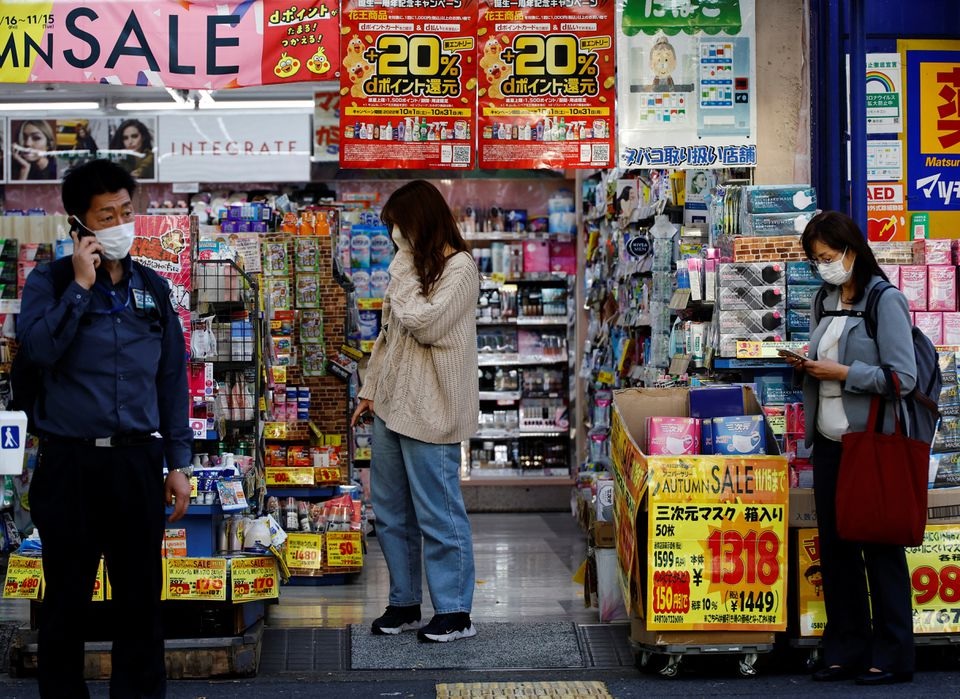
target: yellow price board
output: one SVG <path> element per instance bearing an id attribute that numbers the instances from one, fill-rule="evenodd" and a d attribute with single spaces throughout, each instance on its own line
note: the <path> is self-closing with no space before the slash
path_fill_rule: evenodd
<path id="1" fill-rule="evenodd" d="M 960 630 L 960 525 L 927 525 L 921 546 L 906 548 L 912 591 L 913 625 L 915 634 L 953 634 Z M 823 601 L 822 578 L 820 574 L 819 540 L 817 529 L 799 529 L 799 536 L 797 581 L 801 636 L 822 636 L 827 620 Z"/>
<path id="2" fill-rule="evenodd" d="M 42 560 L 38 557 L 30 557 L 18 555 L 10 555 L 3 593 L 3 598 L 16 599 L 25 599 L 36 600 L 40 598 L 40 592 L 43 580 Z"/>
<path id="3" fill-rule="evenodd" d="M 304 570 L 321 570 L 323 565 L 322 555 L 323 539 L 324 535 L 317 533 L 290 533 L 287 538 L 285 554 L 285 560 L 289 568 Z"/>
<path id="4" fill-rule="evenodd" d="M 97 575 L 95 579 L 92 597 L 92 601 L 97 602 L 103 602 L 106 598 L 106 580 L 104 559 L 101 557 L 98 567 Z"/>
<path id="5" fill-rule="evenodd" d="M 361 535 L 360 531 L 350 531 L 346 532 L 326 532 L 326 541 L 327 560 L 331 568 L 357 568 L 363 566 L 363 557 Z"/>
<path id="6" fill-rule="evenodd" d="M 231 560 L 231 577 L 232 591 L 231 598 L 233 602 L 243 602 L 257 600 L 279 598 L 279 579 L 276 560 L 270 556 L 252 558 L 235 558 Z"/>
<path id="7" fill-rule="evenodd" d="M 783 631 L 786 627 L 786 584 L 788 501 L 788 470 L 785 458 L 776 456 L 738 457 L 649 457 L 647 569 L 647 627 L 651 629 Z"/>
<path id="8" fill-rule="evenodd" d="M 225 601 L 227 597 L 227 560 L 220 558 L 165 558 L 165 600 L 206 600 Z"/>

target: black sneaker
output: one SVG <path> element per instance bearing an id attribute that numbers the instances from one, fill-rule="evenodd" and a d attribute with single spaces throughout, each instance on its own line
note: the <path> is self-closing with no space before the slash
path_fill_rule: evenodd
<path id="1" fill-rule="evenodd" d="M 477 632 L 471 621 L 469 613 L 463 612 L 436 614 L 428 624 L 419 630 L 417 636 L 418 640 L 426 642 L 447 642 L 475 636 Z"/>
<path id="2" fill-rule="evenodd" d="M 378 635 L 395 635 L 407 630 L 417 630 L 422 626 L 420 605 L 402 606 L 389 605 L 382 616 L 372 622 L 371 629 L 372 633 Z"/>

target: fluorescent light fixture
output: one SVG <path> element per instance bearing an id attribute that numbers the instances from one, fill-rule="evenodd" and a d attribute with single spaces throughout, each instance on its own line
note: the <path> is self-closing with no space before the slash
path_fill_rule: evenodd
<path id="1" fill-rule="evenodd" d="M 99 102 L 36 102 L 32 103 L 0 103 L 0 111 L 68 111 L 91 110 L 100 109 L 101 106 Z"/>
<path id="2" fill-rule="evenodd" d="M 169 102 L 121 102 L 114 105 L 117 110 L 124 111 L 152 111 L 175 110 L 194 110 L 194 104 L 185 102 L 180 103 L 167 101 Z"/>
<path id="3" fill-rule="evenodd" d="M 214 101 L 212 97 L 208 99 L 201 98 L 199 104 L 199 108 L 204 110 L 225 109 L 313 109 L 314 103 L 313 99 L 301 100 L 244 100 Z"/>

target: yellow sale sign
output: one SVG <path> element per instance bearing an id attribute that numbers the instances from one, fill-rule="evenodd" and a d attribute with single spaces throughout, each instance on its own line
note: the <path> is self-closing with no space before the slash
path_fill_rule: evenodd
<path id="1" fill-rule="evenodd" d="M 165 579 L 164 590 L 166 600 L 207 600 L 226 601 L 227 583 L 227 560 L 220 558 L 165 558 Z"/>
<path id="2" fill-rule="evenodd" d="M 347 532 L 326 532 L 326 542 L 327 559 L 331 568 L 339 567 L 348 568 L 362 567 L 363 557 L 361 535 L 357 530 Z"/>
<path id="3" fill-rule="evenodd" d="M 303 570 L 319 570 L 323 568 L 322 552 L 324 535 L 319 533 L 292 533 L 287 536 L 285 558 L 288 568 Z"/>
<path id="4" fill-rule="evenodd" d="M 233 602 L 244 602 L 256 600 L 270 599 L 279 597 L 279 580 L 276 560 L 270 556 L 252 558 L 237 558 L 231 559 L 231 598 Z"/>
<path id="5" fill-rule="evenodd" d="M 649 457 L 646 623 L 648 629 L 673 630 L 732 630 L 783 631 L 786 627 L 786 593 L 788 474 L 786 458 L 775 456 L 730 457 L 694 456 L 690 457 Z"/>
<path id="6" fill-rule="evenodd" d="M 11 599 L 29 599 L 34 600 L 39 599 L 43 577 L 42 562 L 40 558 L 17 555 L 11 555 L 9 558 L 7 572 L 4 584 L 3 597 Z"/>

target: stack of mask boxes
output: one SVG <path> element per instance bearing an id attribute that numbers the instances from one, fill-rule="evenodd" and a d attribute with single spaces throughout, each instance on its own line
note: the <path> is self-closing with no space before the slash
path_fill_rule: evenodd
<path id="1" fill-rule="evenodd" d="M 957 352 L 949 351 L 940 351 L 939 359 L 943 382 L 939 403 L 942 417 L 931 449 L 929 480 L 929 487 L 949 487 L 960 486 L 960 389 L 958 389 Z"/>
<path id="2" fill-rule="evenodd" d="M 786 262 L 787 304 L 787 328 L 790 341 L 809 341 L 810 316 L 812 304 L 821 285 L 822 281 L 816 269 L 808 262 Z"/>
<path id="3" fill-rule="evenodd" d="M 786 341 L 786 303 L 785 264 L 778 262 L 762 262 L 758 263 L 726 263 L 718 265 L 717 304 L 717 322 L 719 326 L 719 357 L 735 357 L 737 340 L 765 341 Z"/>

